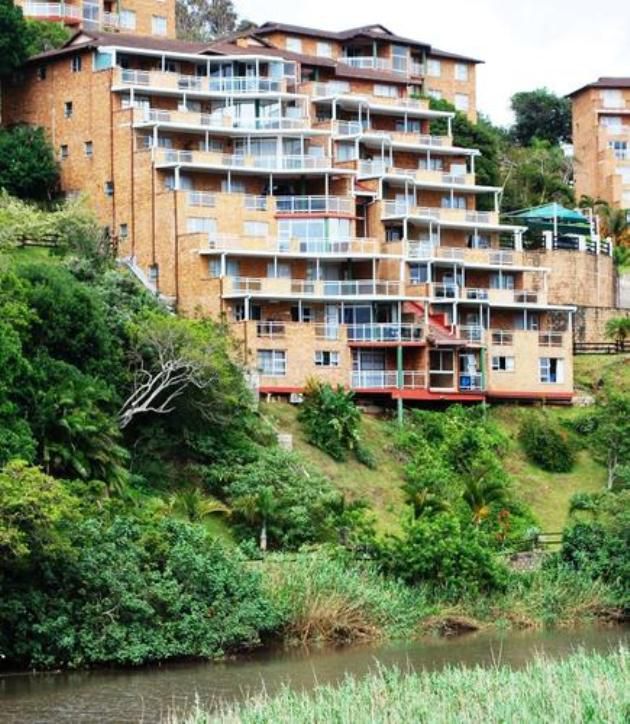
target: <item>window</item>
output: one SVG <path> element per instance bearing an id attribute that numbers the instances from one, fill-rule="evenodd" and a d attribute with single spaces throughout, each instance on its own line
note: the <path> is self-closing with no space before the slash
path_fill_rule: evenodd
<path id="1" fill-rule="evenodd" d="M 211 233 L 216 232 L 216 220 L 211 218 L 201 217 L 187 217 L 187 233 Z"/>
<path id="2" fill-rule="evenodd" d="M 455 63 L 455 79 L 461 81 L 467 81 L 469 77 L 468 65 L 464 63 Z"/>
<path id="3" fill-rule="evenodd" d="M 289 263 L 277 263 L 269 262 L 267 266 L 267 278 L 278 278 L 291 279 L 291 268 Z"/>
<path id="4" fill-rule="evenodd" d="M 152 18 L 152 35 L 167 35 L 167 21 L 165 17 L 161 16 L 157 16 L 153 15 Z"/>
<path id="5" fill-rule="evenodd" d="M 323 57 L 332 58 L 332 44 L 328 42 L 317 42 L 317 48 L 316 52 L 317 56 Z"/>
<path id="6" fill-rule="evenodd" d="M 259 374 L 266 376 L 282 376 L 286 375 L 286 366 L 287 362 L 286 355 L 286 351 L 282 350 L 259 350 L 257 356 L 257 367 Z"/>
<path id="7" fill-rule="evenodd" d="M 443 96 L 441 91 L 436 89 L 428 89 L 427 91 L 427 95 L 432 98 L 437 100 L 441 100 Z"/>
<path id="8" fill-rule="evenodd" d="M 302 42 L 300 38 L 292 37 L 286 37 L 286 49 L 293 52 L 298 53 L 302 53 Z"/>
<path id="9" fill-rule="evenodd" d="M 441 207 L 443 208 L 462 209 L 466 209 L 466 198 L 463 196 L 443 196 L 441 200 Z"/>
<path id="10" fill-rule="evenodd" d="M 64 144 L 60 146 L 60 156 L 61 160 L 63 160 L 67 159 L 69 155 L 69 151 L 68 146 Z"/>
<path id="11" fill-rule="evenodd" d="M 316 366 L 323 367 L 339 367 L 339 352 L 335 351 L 320 350 L 316 350 L 314 360 Z"/>
<path id="12" fill-rule="evenodd" d="M 417 284 L 424 283 L 428 281 L 428 269 L 427 264 L 413 263 L 409 265 L 410 281 L 411 284 Z"/>
<path id="13" fill-rule="evenodd" d="M 435 59 L 429 58 L 427 61 L 427 75 L 433 77 L 441 77 L 441 61 Z"/>
<path id="14" fill-rule="evenodd" d="M 621 160 L 625 160 L 629 158 L 628 149 L 628 145 L 626 141 L 613 140 L 615 141 L 609 141 L 608 147 L 612 150 L 614 155 L 616 159 Z"/>
<path id="15" fill-rule="evenodd" d="M 120 27 L 123 29 L 129 29 L 134 30 L 136 27 L 136 15 L 135 11 L 123 9 L 120 12 Z"/>
<path id="16" fill-rule="evenodd" d="M 421 133 L 421 123 L 419 119 L 409 119 L 405 120 L 397 119 L 395 122 L 395 130 L 398 132 L 404 132 Z"/>
<path id="17" fill-rule="evenodd" d="M 396 86 L 383 84 L 374 84 L 373 91 L 375 96 L 383 97 L 396 98 L 398 97 L 398 91 Z"/>
<path id="18" fill-rule="evenodd" d="M 106 181 L 104 184 L 104 192 L 106 196 L 113 196 L 114 192 L 114 183 L 111 181 Z"/>
<path id="19" fill-rule="evenodd" d="M 243 181 L 237 181 L 233 180 L 229 183 L 225 178 L 221 183 L 221 191 L 224 193 L 245 193 L 245 185 Z"/>
<path id="20" fill-rule="evenodd" d="M 468 111 L 469 107 L 469 98 L 468 94 L 456 93 L 455 96 L 455 106 L 457 110 L 462 111 Z"/>
<path id="21" fill-rule="evenodd" d="M 492 356 L 492 371 L 509 372 L 513 372 L 515 368 L 515 358 L 512 356 Z"/>
<path id="22" fill-rule="evenodd" d="M 127 238 L 128 236 L 128 224 L 126 223 L 121 223 L 120 226 L 119 230 L 119 234 L 120 238 Z"/>
<path id="23" fill-rule="evenodd" d="M 396 72 L 406 72 L 408 63 L 408 50 L 406 46 L 398 45 L 392 45 L 392 69 Z"/>
<path id="24" fill-rule="evenodd" d="M 495 289 L 502 289 L 513 290 L 515 287 L 515 279 L 513 274 L 502 272 L 504 273 L 492 273 L 490 281 L 490 288 Z"/>
<path id="25" fill-rule="evenodd" d="M 556 384 L 561 384 L 564 380 L 564 360 L 557 358 L 539 358 L 539 377 L 541 383 Z"/>
<path id="26" fill-rule="evenodd" d="M 421 170 L 439 171 L 443 171 L 443 159 L 440 157 L 433 157 L 428 159 L 426 158 L 420 158 L 418 162 L 418 168 Z"/>
<path id="27" fill-rule="evenodd" d="M 266 222 L 250 221 L 244 221 L 244 233 L 246 236 L 265 237 L 268 235 L 268 225 Z"/>
<path id="28" fill-rule="evenodd" d="M 91 141 L 86 141 L 84 144 L 84 150 L 86 157 L 90 157 L 89 158 L 93 157 L 93 142 Z"/>
<path id="29" fill-rule="evenodd" d="M 37 79 L 41 81 L 45 80 L 47 76 L 47 70 L 46 66 L 42 66 L 44 65 L 38 67 L 37 72 Z"/>
<path id="30" fill-rule="evenodd" d="M 301 311 L 301 320 L 300 317 L 300 306 L 291 306 L 291 322 L 299 322 L 308 323 L 312 322 L 314 318 L 313 311 L 311 307 L 302 306 Z"/>
<path id="31" fill-rule="evenodd" d="M 72 117 L 73 113 L 73 102 L 71 101 L 66 101 L 64 104 L 64 118 L 68 119 Z"/>
<path id="32" fill-rule="evenodd" d="M 623 121 L 621 116 L 607 115 L 602 115 L 600 118 L 600 125 L 609 129 L 613 133 L 622 133 Z"/>
<path id="33" fill-rule="evenodd" d="M 603 90 L 601 93 L 601 98 L 602 104 L 604 108 L 624 108 L 624 101 L 622 92 L 619 90 L 610 89 L 608 90 Z"/>
<path id="34" fill-rule="evenodd" d="M 71 58 L 71 71 L 74 72 L 80 72 L 82 68 L 82 60 L 81 56 L 77 55 Z"/>

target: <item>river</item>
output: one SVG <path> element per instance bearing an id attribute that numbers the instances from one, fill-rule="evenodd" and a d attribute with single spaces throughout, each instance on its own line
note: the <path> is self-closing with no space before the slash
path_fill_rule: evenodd
<path id="1" fill-rule="evenodd" d="M 379 665 L 415 670 L 436 670 L 449 665 L 492 666 L 498 663 L 520 668 L 534 656 L 541 653 L 553 658 L 565 656 L 579 647 L 592 651 L 610 651 L 623 643 L 630 646 L 630 630 L 618 628 L 586 628 L 572 631 L 560 630 L 538 632 L 476 633 L 454 638 L 426 638 L 419 641 L 308 651 L 300 650 L 261 652 L 222 663 L 181 663 L 135 669 L 119 669 L 39 674 L 0 674 L 0 721 L 4 723 L 111 724 L 160 722 L 170 710 L 184 711 L 198 699 L 202 705 L 209 708 L 221 701 L 245 698 L 260 691 L 263 686 L 271 694 L 285 682 L 296 689 L 310 689 L 319 684 L 339 682 L 348 672 L 360 677 Z"/>

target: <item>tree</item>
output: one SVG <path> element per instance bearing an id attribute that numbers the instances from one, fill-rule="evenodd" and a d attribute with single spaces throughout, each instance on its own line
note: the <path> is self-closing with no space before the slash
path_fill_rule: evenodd
<path id="1" fill-rule="evenodd" d="M 545 88 L 540 88 L 532 91 L 520 92 L 513 95 L 511 99 L 511 107 L 516 117 L 514 125 L 511 130 L 511 135 L 518 144 L 528 146 L 536 139 L 540 141 L 546 141 L 553 145 L 571 141 L 571 103 L 569 99 L 556 95 Z"/>
<path id="2" fill-rule="evenodd" d="M 59 171 L 53 147 L 47 137 L 43 128 L 21 124 L 8 128 L 0 129 L 0 188 L 13 195 L 23 199 L 40 200 L 51 199 L 57 188 L 59 179 Z"/>
<path id="3" fill-rule="evenodd" d="M 626 210 L 612 207 L 607 204 L 600 204 L 597 208 L 602 226 L 602 232 L 603 236 L 612 238 L 615 245 L 620 245 L 630 237 L 630 225 L 628 221 L 628 214 Z"/>
<path id="4" fill-rule="evenodd" d="M 9 76 L 28 58 L 28 39 L 26 29 L 26 23 L 23 17 L 22 10 L 14 4 L 13 0 L 0 0 L 0 81 Z"/>
<path id="5" fill-rule="evenodd" d="M 618 343 L 623 343 L 630 335 L 630 316 L 624 317 L 616 317 L 608 320 L 605 327 L 606 336 L 613 339 Z"/>
<path id="6" fill-rule="evenodd" d="M 249 523 L 260 526 L 259 541 L 259 546 L 261 551 L 266 552 L 268 544 L 268 525 L 271 519 L 279 508 L 279 503 L 272 487 L 263 487 L 257 493 L 243 496 L 235 500 L 234 507 Z"/>
<path id="7" fill-rule="evenodd" d="M 220 514 L 229 514 L 229 508 L 219 501 L 214 498 L 204 495 L 201 491 L 196 488 L 190 488 L 176 493 L 169 499 L 169 509 L 184 516 L 190 523 L 198 523 L 213 515 Z"/>
<path id="8" fill-rule="evenodd" d="M 466 479 L 463 495 L 463 499 L 470 509 L 472 513 L 472 518 L 475 525 L 480 525 L 490 514 L 492 504 L 505 504 L 507 497 L 507 492 L 505 484 L 501 481 L 486 478 L 482 477 L 471 477 Z"/>
<path id="9" fill-rule="evenodd" d="M 237 30 L 237 24 L 238 16 L 232 0 L 177 0 L 176 11 L 177 36 L 181 39 L 199 41 L 209 41 L 229 34 Z M 248 21 L 241 21 L 241 27 L 244 23 Z M 248 29 L 240 27 L 238 29 Z"/>
<path id="10" fill-rule="evenodd" d="M 501 154 L 501 173 L 503 180 L 502 210 L 509 211 L 540 205 L 554 201 L 569 205 L 574 205 L 574 193 L 572 185 L 573 166 L 571 161 L 559 146 L 555 146 L 546 141 L 533 140 L 531 145 L 526 147 L 504 145 Z"/>
<path id="11" fill-rule="evenodd" d="M 609 395 L 605 404 L 598 411 L 595 416 L 596 426 L 591 438 L 595 454 L 607 467 L 607 489 L 612 490 L 620 481 L 621 475 L 627 473 L 627 467 L 630 463 L 630 395 L 615 392 Z"/>
<path id="12" fill-rule="evenodd" d="M 70 30 L 63 23 L 46 21 L 30 20 L 26 20 L 26 29 L 27 51 L 29 57 L 61 47 L 69 40 L 72 34 Z"/>

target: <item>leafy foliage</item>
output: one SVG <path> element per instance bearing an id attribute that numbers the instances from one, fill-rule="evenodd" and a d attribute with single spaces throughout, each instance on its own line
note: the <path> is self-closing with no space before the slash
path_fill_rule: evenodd
<path id="1" fill-rule="evenodd" d="M 345 460 L 349 451 L 354 452 L 358 460 L 371 468 L 374 464 L 373 456 L 361 448 L 360 431 L 361 413 L 354 403 L 354 394 L 340 386 L 335 389 L 330 385 L 321 383 L 316 380 L 310 380 L 306 388 L 304 403 L 297 418 L 302 422 L 309 442 L 327 453 L 334 459 L 340 461 Z"/>
<path id="2" fill-rule="evenodd" d="M 43 128 L 20 124 L 15 126 L 0 129 L 0 189 L 23 199 L 40 200 L 50 199 L 57 189 L 59 178 L 59 171 L 53 148 Z"/>
<path id="3" fill-rule="evenodd" d="M 552 472 L 568 472 L 572 469 L 575 459 L 575 446 L 566 431 L 553 424 L 550 417 L 543 414 L 528 413 L 522 421 L 519 432 L 519 439 L 529 459 L 543 469 Z"/>
<path id="4" fill-rule="evenodd" d="M 515 115 L 515 123 L 511 130 L 511 134 L 517 143 L 524 146 L 531 144 L 534 140 L 545 141 L 554 144 L 571 141 L 571 103 L 570 99 L 556 95 L 544 87 L 530 91 L 518 92 L 511 97 L 511 107 Z"/>
<path id="5" fill-rule="evenodd" d="M 58 48 L 64 45 L 70 38 L 72 34 L 70 30 L 63 23 L 28 19 L 26 25 L 27 55 L 31 56 Z"/>
<path id="6" fill-rule="evenodd" d="M 227 35 L 235 31 L 246 30 L 256 25 L 246 20 L 238 21 L 238 16 L 232 0 L 177 0 L 176 7 L 176 14 L 177 36 L 184 40 L 207 41 Z"/>
<path id="7" fill-rule="evenodd" d="M 12 0 L 0 0 L 0 80 L 12 74 L 26 59 L 29 53 L 28 40 L 26 36 L 26 24 L 20 8 L 16 6 Z"/>

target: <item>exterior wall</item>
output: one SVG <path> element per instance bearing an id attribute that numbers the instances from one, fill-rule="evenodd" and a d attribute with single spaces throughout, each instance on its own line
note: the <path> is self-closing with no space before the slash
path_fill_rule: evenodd
<path id="1" fill-rule="evenodd" d="M 617 109 L 606 107 L 602 88 L 589 87 L 572 97 L 573 137 L 575 160 L 575 184 L 577 197 L 584 195 L 607 201 L 614 206 L 622 208 L 630 208 L 630 88 L 618 88 L 622 98 L 621 108 Z M 622 141 L 628 143 L 628 151 L 625 158 L 616 158 L 608 144 L 613 141 Z M 617 115 L 621 117 L 621 126 L 618 131 L 604 126 L 605 119 Z"/>
<path id="2" fill-rule="evenodd" d="M 466 114 L 471 121 L 475 122 L 477 117 L 476 70 L 476 63 L 451 59 L 429 54 L 427 59 L 432 59 L 440 62 L 441 72 L 439 76 L 426 74 L 424 82 L 424 91 L 430 95 L 432 91 L 440 93 L 443 99 L 455 105 L 455 94 L 464 94 L 468 96 L 469 102 L 469 107 Z M 468 80 L 458 80 L 455 76 L 455 67 L 458 63 L 464 65 L 468 68 Z"/>
<path id="3" fill-rule="evenodd" d="M 611 319 L 621 317 L 630 317 L 630 311 L 617 308 L 618 307 L 601 307 L 579 306 L 574 316 L 574 337 L 576 342 L 595 342 L 612 341 L 607 338 L 605 329 L 607 322 Z"/>
<path id="4" fill-rule="evenodd" d="M 92 0 L 88 3 L 81 0 L 72 0 L 63 2 L 41 3 L 32 4 L 27 0 L 16 0 L 16 4 L 22 7 L 27 18 L 63 22 L 74 30 L 83 29 L 88 30 L 93 29 L 130 34 L 149 36 L 154 34 L 153 16 L 164 18 L 166 22 L 166 32 L 158 36 L 172 39 L 176 37 L 175 16 L 175 0 L 116 0 Z M 123 10 L 135 13 L 135 27 L 122 24 L 119 16 Z"/>

